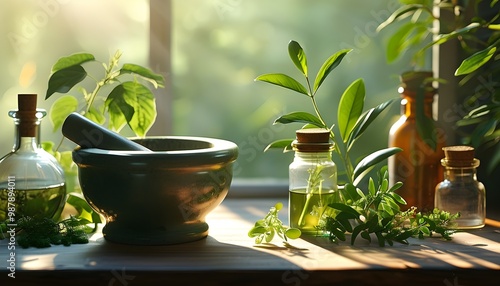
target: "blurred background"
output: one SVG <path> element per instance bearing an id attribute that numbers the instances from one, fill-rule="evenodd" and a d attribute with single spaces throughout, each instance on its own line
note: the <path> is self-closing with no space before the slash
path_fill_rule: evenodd
<path id="1" fill-rule="evenodd" d="M 399 6 L 398 0 L 365 1 L 361 0 L 315 1 L 291 0 L 216 0 L 164 1 L 159 14 L 167 18 L 160 24 L 151 22 L 150 6 L 159 1 L 135 0 L 82 1 L 70 0 L 23 1 L 5 0 L 0 2 L 0 63 L 0 154 L 10 152 L 14 138 L 13 122 L 7 115 L 8 110 L 17 108 L 17 93 L 38 93 L 38 107 L 49 109 L 57 94 L 48 100 L 44 99 L 51 67 L 59 58 L 77 52 L 93 53 L 100 62 L 107 62 L 117 49 L 123 52 L 121 63 L 134 63 L 150 67 L 166 77 L 169 86 L 157 93 L 159 115 L 154 127 L 148 135 L 189 135 L 222 138 L 235 142 L 241 148 L 235 171 L 235 181 L 252 180 L 262 182 L 269 180 L 286 180 L 293 154 L 274 150 L 263 153 L 264 148 L 273 140 L 295 137 L 294 132 L 300 125 L 280 126 L 271 124 L 280 115 L 294 111 L 314 112 L 308 97 L 254 80 L 259 74 L 279 72 L 288 74 L 302 81 L 301 75 L 289 59 L 287 45 L 290 40 L 297 40 L 306 51 L 311 75 L 315 75 L 323 62 L 333 53 L 344 48 L 354 49 L 324 83 L 317 96 L 320 109 L 329 124 L 335 124 L 337 115 L 337 104 L 345 88 L 356 79 L 363 78 L 366 86 L 365 110 L 391 98 L 398 98 L 399 74 L 410 69 L 409 59 L 401 59 L 395 64 L 387 64 L 385 57 L 386 42 L 394 25 L 378 35 L 375 28 Z M 353 153 L 353 158 L 360 157 L 387 146 L 389 128 L 399 115 L 399 103 L 395 102 L 361 138 Z M 61 130 L 54 130 L 49 119 L 45 118 L 42 124 L 42 141 L 60 142 Z M 170 45 L 162 55 L 149 47 L 157 35 L 164 35 Z M 99 64 L 89 63 L 89 67 L 100 76 Z M 161 61 L 156 64 L 151 58 Z"/>

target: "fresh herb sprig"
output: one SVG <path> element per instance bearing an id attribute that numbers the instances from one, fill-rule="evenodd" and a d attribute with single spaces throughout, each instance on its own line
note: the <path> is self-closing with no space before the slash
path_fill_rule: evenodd
<path id="1" fill-rule="evenodd" d="M 367 194 L 350 184 L 346 184 L 342 192 L 348 203 L 333 203 L 328 206 L 338 211 L 336 216 L 326 217 L 324 223 L 320 228 L 328 232 L 330 240 L 336 242 L 346 240 L 346 233 L 351 233 L 351 244 L 354 244 L 358 236 L 370 242 L 373 234 L 378 241 L 379 246 L 391 245 L 395 242 L 408 244 L 407 239 L 411 237 L 423 238 L 438 233 L 445 239 L 449 240 L 456 230 L 454 221 L 460 214 L 452 214 L 436 209 L 431 214 L 422 214 L 413 207 L 405 211 L 400 211 L 400 205 L 406 205 L 404 199 L 395 192 L 403 183 L 398 183 L 389 188 L 387 167 L 383 167 L 379 172 L 378 185 L 370 177 Z"/>
<path id="2" fill-rule="evenodd" d="M 87 226 L 87 221 L 72 216 L 61 221 L 57 222 L 50 218 L 44 217 L 37 218 L 27 217 L 23 217 L 17 221 L 16 232 L 16 242 L 20 247 L 25 248 L 33 247 L 40 248 L 50 247 L 52 245 L 61 245 L 68 246 L 72 244 L 84 244 L 89 242 L 88 237 L 88 233 L 92 232 L 93 230 Z M 13 231 L 4 222 L 0 227 L 1 232 L 4 238 L 6 237 L 6 231 Z"/>
<path id="3" fill-rule="evenodd" d="M 264 242 L 268 243 L 272 241 L 275 236 L 276 235 L 282 239 L 285 244 L 287 244 L 288 239 L 296 239 L 300 237 L 301 233 L 300 229 L 292 228 L 287 228 L 279 218 L 278 213 L 283 207 L 283 203 L 276 203 L 275 206 L 271 207 L 269 213 L 262 219 L 257 221 L 252 229 L 248 232 L 248 236 L 255 239 L 255 243 L 258 244 Z"/>

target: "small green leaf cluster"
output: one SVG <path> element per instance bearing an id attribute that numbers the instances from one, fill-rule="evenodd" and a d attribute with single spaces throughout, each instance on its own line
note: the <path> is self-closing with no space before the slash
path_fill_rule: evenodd
<path id="1" fill-rule="evenodd" d="M 283 208 L 283 203 L 278 203 L 273 207 L 271 207 L 267 215 L 262 219 L 257 221 L 252 229 L 248 232 L 248 236 L 255 239 L 255 243 L 258 244 L 264 242 L 268 243 L 272 241 L 276 235 L 282 239 L 286 243 L 290 239 L 296 239 L 300 237 L 301 233 L 300 229 L 292 228 L 288 228 L 284 226 L 278 215 L 279 211 Z"/>
<path id="2" fill-rule="evenodd" d="M 52 245 L 61 245 L 68 246 L 72 244 L 84 244 L 89 242 L 87 233 L 92 232 L 86 225 L 87 221 L 73 217 L 57 222 L 49 218 L 43 217 L 38 218 L 24 217 L 17 221 L 17 229 L 16 242 L 20 247 L 25 248 L 33 247 L 40 248 L 50 247 Z M 5 223 L 0 227 L 4 233 L 7 228 Z"/>
<path id="3" fill-rule="evenodd" d="M 103 125 L 106 120 L 105 111 L 110 115 L 108 125 L 110 129 L 118 132 L 127 124 L 137 136 L 144 137 L 156 119 L 156 108 L 154 96 L 149 87 L 140 82 L 139 79 L 151 83 L 155 88 L 164 87 L 164 77 L 144 67 L 134 64 L 124 64 L 119 68 L 119 60 L 122 54 L 119 50 L 110 59 L 108 64 L 101 63 L 104 70 L 104 75 L 102 79 L 98 80 L 88 74 L 83 65 L 92 62 L 97 62 L 93 54 L 85 53 L 79 53 L 60 58 L 53 66 L 51 75 L 48 82 L 48 87 L 45 99 L 49 98 L 55 93 L 68 93 L 79 83 L 88 78 L 95 80 L 95 89 L 89 92 L 82 87 L 80 90 L 83 95 L 83 101 L 79 102 L 79 98 L 69 95 L 62 96 L 55 101 L 50 109 L 50 118 L 56 130 L 61 126 L 67 116 L 73 112 L 79 112 L 93 121 Z M 101 91 L 104 86 L 114 86 L 111 92 L 106 96 L 102 96 L 103 102 L 95 103 Z M 130 74 L 134 76 L 130 80 L 125 77 Z"/>
<path id="4" fill-rule="evenodd" d="M 73 217 L 79 221 L 83 225 L 93 225 L 92 229 L 91 227 L 86 228 L 91 232 L 96 232 L 99 223 L 102 223 L 101 216 L 95 211 L 92 208 L 80 193 L 74 192 L 70 192 L 66 201 L 67 204 L 72 206 L 76 211 L 77 214 Z"/>
<path id="5" fill-rule="evenodd" d="M 354 244 L 359 235 L 370 243 L 373 236 L 377 239 L 379 246 L 391 245 L 395 242 L 408 244 L 407 239 L 411 237 L 423 238 L 437 232 L 445 239 L 449 240 L 455 231 L 454 219 L 459 218 L 459 214 L 452 215 L 447 212 L 436 209 L 430 214 L 417 213 L 414 207 L 402 212 L 399 207 L 406 204 L 405 200 L 394 191 L 403 186 L 400 182 L 389 188 L 387 168 L 383 167 L 379 172 L 379 179 L 377 184 L 370 177 L 367 194 L 351 184 L 346 184 L 343 190 L 343 195 L 347 200 L 347 204 L 341 203 L 333 203 L 328 206 L 338 211 L 337 215 L 326 218 L 322 229 L 328 232 L 331 241 L 346 241 L 346 233 L 351 233 L 351 244 Z"/>

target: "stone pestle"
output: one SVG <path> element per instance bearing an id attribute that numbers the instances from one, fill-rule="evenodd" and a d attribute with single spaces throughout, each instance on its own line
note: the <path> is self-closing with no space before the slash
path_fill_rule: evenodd
<path id="1" fill-rule="evenodd" d="M 95 148 L 107 150 L 139 151 L 147 151 L 151 152 L 151 150 L 115 132 L 109 130 L 101 126 L 81 115 L 73 111 L 65 120 L 62 127 L 62 134 L 67 138 L 77 144 L 82 148 Z"/>

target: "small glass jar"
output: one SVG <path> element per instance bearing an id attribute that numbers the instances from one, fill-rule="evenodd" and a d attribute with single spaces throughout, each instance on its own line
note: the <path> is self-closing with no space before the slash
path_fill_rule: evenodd
<path id="1" fill-rule="evenodd" d="M 444 180 L 436 186 L 435 201 L 435 207 L 453 214 L 460 213 L 460 217 L 456 220 L 458 229 L 474 229 L 483 227 L 485 225 L 486 211 L 486 206 L 485 189 L 482 183 L 477 181 L 476 174 L 476 169 L 480 163 L 478 159 L 474 158 L 474 148 L 467 146 L 452 146 L 448 147 L 444 147 L 445 157 L 441 162 L 445 169 L 444 174 Z"/>
<path id="2" fill-rule="evenodd" d="M 329 203 L 332 202 L 337 194 L 337 165 L 332 161 L 331 152 L 334 146 L 329 139 L 329 131 L 325 129 L 312 128 L 310 129 L 303 129 L 296 131 L 297 139 L 293 141 L 292 146 L 295 153 L 293 162 L 289 166 L 289 223 L 291 227 L 300 229 L 303 233 L 320 235 L 324 232 L 317 229 Z"/>

